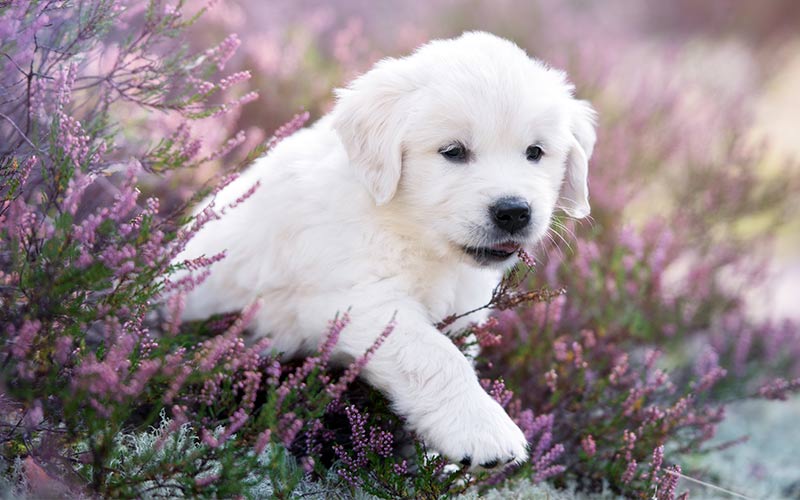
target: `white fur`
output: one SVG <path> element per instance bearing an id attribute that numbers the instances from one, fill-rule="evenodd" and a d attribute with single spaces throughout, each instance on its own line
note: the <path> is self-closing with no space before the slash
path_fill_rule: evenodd
<path id="1" fill-rule="evenodd" d="M 521 461 L 527 458 L 527 442 L 518 427 L 481 387 L 470 363 L 434 324 L 451 314 L 467 311 L 486 304 L 504 269 L 514 264 L 514 257 L 497 265 L 480 265 L 461 248 L 493 245 L 488 206 L 503 196 L 522 196 L 532 206 L 532 228 L 522 243 L 529 245 L 543 237 L 556 205 L 577 218 L 588 214 L 587 162 L 595 140 L 592 109 L 584 101 L 576 101 L 564 74 L 532 59 L 513 43 L 485 33 L 473 32 L 454 39 L 431 42 L 404 59 L 385 59 L 338 93 L 337 105 L 330 115 L 285 140 L 218 195 L 217 206 L 233 201 L 257 181 L 262 184 L 252 197 L 217 221 L 210 222 L 189 244 L 179 260 L 227 251 L 227 258 L 213 265 L 210 277 L 187 297 L 184 319 L 199 319 L 213 314 L 240 310 L 260 297 L 264 304 L 251 327 L 257 336 L 271 335 L 274 347 L 289 356 L 315 351 L 323 338 L 328 320 L 349 308 L 352 322 L 346 327 L 336 348 L 337 361 L 345 363 L 363 354 L 394 315 L 398 324 L 361 376 L 386 394 L 411 428 L 431 446 L 457 462 L 469 456 L 473 466 L 492 461 Z M 473 151 L 471 162 L 457 165 L 441 157 L 438 149 L 457 139 Z M 527 160 L 525 152 L 530 144 L 541 144 L 546 154 L 537 164 Z M 464 321 L 481 321 L 486 315 L 478 312 Z"/>

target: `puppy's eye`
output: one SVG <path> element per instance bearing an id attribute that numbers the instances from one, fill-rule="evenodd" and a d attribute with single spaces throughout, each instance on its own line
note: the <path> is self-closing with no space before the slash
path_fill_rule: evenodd
<path id="1" fill-rule="evenodd" d="M 528 161 L 537 162 L 541 159 L 544 154 L 543 150 L 540 146 L 532 145 L 527 148 L 526 152 L 526 156 Z"/>
<path id="2" fill-rule="evenodd" d="M 446 159 L 449 161 L 457 163 L 463 163 L 467 162 L 469 156 L 469 152 L 463 144 L 459 142 L 455 142 L 440 148 L 438 152 Z"/>

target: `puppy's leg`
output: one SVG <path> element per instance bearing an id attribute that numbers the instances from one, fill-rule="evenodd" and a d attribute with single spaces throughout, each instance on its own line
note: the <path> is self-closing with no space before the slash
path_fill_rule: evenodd
<path id="1" fill-rule="evenodd" d="M 396 327 L 366 366 L 362 374 L 368 382 L 386 394 L 399 414 L 406 418 L 409 425 L 427 444 L 457 462 L 475 467 L 491 468 L 513 462 L 521 462 L 527 458 L 527 442 L 522 432 L 501 407 L 482 388 L 470 363 L 447 337 L 434 328 L 414 304 L 388 304 L 360 313 L 356 309 L 351 313 L 352 321 L 342 333 L 338 347 L 339 351 L 353 357 L 361 355 L 371 344 L 396 311 Z"/>

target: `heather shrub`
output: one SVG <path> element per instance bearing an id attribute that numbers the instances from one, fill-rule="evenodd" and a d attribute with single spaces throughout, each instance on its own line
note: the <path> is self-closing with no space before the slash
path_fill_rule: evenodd
<path id="1" fill-rule="evenodd" d="M 220 74 L 238 44 L 234 36 L 201 53 L 190 53 L 180 38 L 197 17 L 183 12 L 181 4 L 91 1 L 72 2 L 4 2 L 0 7 L 2 32 L 2 136 L 0 228 L 0 317 L 3 325 L 2 366 L 2 435 L 4 463 L 19 470 L 18 457 L 26 457 L 22 469 L 35 495 L 72 492 L 118 496 L 141 496 L 155 489 L 192 495 L 202 490 L 223 496 L 240 493 L 255 454 L 245 455 L 229 440 L 253 405 L 253 372 L 263 360 L 257 346 L 246 348 L 237 340 L 247 320 L 247 314 L 213 339 L 180 335 L 168 319 L 159 340 L 152 333 L 154 306 L 162 294 L 190 286 L 190 280 L 170 282 L 171 261 L 194 231 L 217 212 L 207 211 L 186 227 L 178 216 L 159 213 L 159 199 L 140 200 L 137 175 L 190 166 L 220 157 L 243 141 L 240 134 L 203 154 L 203 145 L 191 133 L 191 122 L 228 112 L 254 97 L 252 93 L 237 97 L 229 91 L 247 77 L 247 73 Z M 145 454 L 119 454 L 120 433 L 156 424 L 163 409 L 170 410 L 177 433 L 191 416 L 205 444 L 197 452 L 192 441 L 173 435 Z M 230 414 L 221 415 L 202 397 L 224 378 L 229 384 L 235 376 L 243 378 L 240 388 L 226 387 L 229 398 L 220 403 Z M 176 265 L 201 272 L 214 257 Z M 159 467 L 152 457 L 160 453 L 169 457 L 169 468 Z M 150 119 L 151 134 L 145 134 L 139 119 Z M 236 350 L 236 362 L 221 357 Z M 180 403 L 197 401 L 198 406 L 188 409 Z"/>
<path id="2" fill-rule="evenodd" d="M 207 497 L 374 496 L 383 498 L 500 495 L 547 482 L 539 491 L 603 492 L 641 498 L 673 498 L 690 454 L 714 452 L 707 445 L 729 402 L 747 398 L 785 399 L 800 387 L 800 329 L 792 322 L 755 320 L 748 311 L 745 292 L 767 284 L 768 245 L 780 225 L 790 217 L 800 178 L 794 170 L 779 178 L 760 176 L 764 152 L 747 140 L 747 112 L 738 93 L 723 94 L 672 71 L 674 58 L 656 54 L 646 68 L 634 67 L 617 49 L 634 43 L 631 32 L 611 36 L 594 28 L 594 15 L 543 2 L 517 7 L 515 17 L 532 19 L 541 30 L 510 21 L 498 10 L 441 2 L 437 28 L 378 33 L 379 10 L 343 1 L 342 11 L 364 17 L 341 21 L 312 10 L 300 25 L 287 16 L 259 46 L 229 35 L 230 17 L 212 9 L 201 30 L 205 8 L 179 3 L 79 0 L 71 2 L 0 2 L 0 177 L 0 394 L 3 480 L 15 494 L 134 497 L 175 496 Z M 492 318 L 463 332 L 457 343 L 467 351 L 476 341 L 483 349 L 476 362 L 485 387 L 521 427 L 530 443 L 531 461 L 510 470 L 472 474 L 431 452 L 408 432 L 381 395 L 357 380 L 358 373 L 394 325 L 375 325 L 383 334 L 374 347 L 349 367 L 329 367 L 330 352 L 350 320 L 346 312 L 331 321 L 326 341 L 309 358 L 287 361 L 269 350 L 269 341 L 247 342 L 246 328 L 259 303 L 237 314 L 181 325 L 182 297 L 223 254 L 170 265 L 197 228 L 235 208 L 212 205 L 193 218 L 186 215 L 190 203 L 221 190 L 252 157 L 262 154 L 309 119 L 325 110 L 330 89 L 384 53 L 401 53 L 432 35 L 447 35 L 478 25 L 509 37 L 569 72 L 580 92 L 600 109 L 599 139 L 592 165 L 592 221 L 556 220 L 549 239 L 502 281 L 489 305 Z M 257 97 L 243 88 L 255 68 L 269 115 L 243 106 Z M 295 116 L 269 138 L 259 127 L 274 128 Z M 447 330 L 455 318 L 441 318 L 440 329 Z M 190 271 L 177 280 L 173 271 Z"/>

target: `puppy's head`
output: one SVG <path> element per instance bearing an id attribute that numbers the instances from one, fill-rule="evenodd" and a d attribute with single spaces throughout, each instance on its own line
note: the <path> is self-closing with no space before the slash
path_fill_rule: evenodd
<path id="1" fill-rule="evenodd" d="M 421 242 L 443 253 L 454 252 L 480 265 L 508 265 L 518 250 L 544 237 L 556 206 L 578 219 L 589 214 L 587 167 L 595 141 L 594 112 L 588 103 L 573 98 L 573 88 L 562 73 L 530 58 L 515 44 L 486 33 L 472 32 L 455 39 L 431 42 L 404 59 L 385 59 L 338 94 L 333 123 L 345 147 L 355 172 L 378 205 L 386 205 L 385 211 L 399 224 L 412 231 Z"/>

